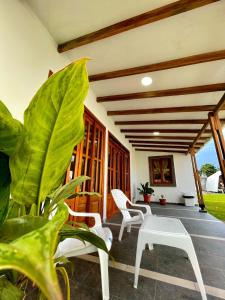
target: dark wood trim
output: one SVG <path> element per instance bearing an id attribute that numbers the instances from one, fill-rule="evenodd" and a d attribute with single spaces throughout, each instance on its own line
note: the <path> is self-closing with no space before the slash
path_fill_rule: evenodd
<path id="1" fill-rule="evenodd" d="M 186 87 L 180 88 L 161 90 L 150 91 L 144 92 L 140 92 L 124 94 L 113 95 L 97 97 L 97 102 L 109 102 L 116 101 L 133 100 L 149 98 L 173 96 L 187 95 L 190 94 L 204 93 L 220 91 L 224 91 L 225 89 L 225 83 L 218 83 L 216 84 L 211 84 L 199 86 Z"/>
<path id="2" fill-rule="evenodd" d="M 213 110 L 215 106 L 213 105 L 199 105 L 198 106 L 194 106 L 174 107 L 170 107 L 156 108 L 144 109 L 124 110 L 107 111 L 107 115 L 111 116 L 114 115 L 128 115 L 147 114 L 151 114 L 170 113 L 189 112 L 209 111 L 211 111 Z"/>
<path id="3" fill-rule="evenodd" d="M 186 149 L 190 146 L 188 145 L 183 146 L 173 145 L 156 145 L 140 144 L 132 144 L 132 147 L 138 148 L 142 147 L 143 148 L 161 148 L 165 149 L 163 148 L 168 149 L 170 148 L 175 149 L 181 149 L 185 150 L 186 147 Z"/>
<path id="4" fill-rule="evenodd" d="M 62 53 L 69 50 L 104 39 L 118 34 L 138 27 L 158 21 L 172 16 L 192 10 L 196 8 L 210 4 L 220 0 L 181 0 L 158 8 L 136 16 L 122 21 L 114 24 L 93 32 L 87 34 L 76 38 L 58 45 L 58 52 Z"/>
<path id="5" fill-rule="evenodd" d="M 197 129 L 160 129 L 154 128 L 156 129 L 120 129 L 121 133 L 152 133 L 158 131 L 156 132 L 163 133 L 197 133 L 200 131 Z M 211 130 L 205 130 L 205 133 L 211 133 Z"/>
<path id="6" fill-rule="evenodd" d="M 181 140 L 194 141 L 192 140 L 196 137 L 194 136 L 160 136 L 162 135 L 158 136 L 141 135 L 125 135 L 125 138 L 143 139 L 154 140 Z M 203 136 L 205 137 L 201 137 L 201 141 L 204 140 L 209 137 L 207 136 Z"/>
<path id="7" fill-rule="evenodd" d="M 156 149 L 150 149 L 152 148 L 147 149 L 135 148 L 135 151 L 155 152 L 165 152 L 174 153 L 178 153 L 185 154 L 186 153 L 185 149 L 184 151 L 178 150 L 173 150 L 169 151 L 171 150 Z"/>
<path id="8" fill-rule="evenodd" d="M 180 146 L 182 145 L 186 147 L 187 147 L 191 144 L 188 142 L 179 142 L 173 141 L 175 142 L 171 141 L 154 141 L 138 140 L 129 140 L 129 143 L 134 144 L 139 144 L 141 147 L 141 144 L 147 145 L 146 144 L 149 146 L 154 145 L 175 145 L 173 146 L 177 145 Z M 197 143 L 196 146 L 200 146 L 205 144 L 203 142 L 201 143 Z"/>
<path id="9" fill-rule="evenodd" d="M 174 120 L 160 120 L 156 119 L 158 120 L 150 120 L 132 121 L 134 120 L 128 121 L 115 121 L 115 125 L 154 125 L 169 124 L 167 125 L 174 124 L 202 124 L 208 120 L 206 119 L 192 119 Z M 222 120 L 225 121 L 225 119 Z"/>
<path id="10" fill-rule="evenodd" d="M 224 59 L 225 59 L 225 50 L 218 50 L 220 51 L 216 51 L 205 53 L 189 56 L 181 58 L 165 61 L 142 66 L 119 70 L 106 72 L 92 75 L 89 76 L 89 80 L 90 82 L 109 79 L 117 78 L 125 76 L 129 76 L 139 74 L 157 71 L 170 69 L 175 68 L 191 65 L 208 62 Z"/>

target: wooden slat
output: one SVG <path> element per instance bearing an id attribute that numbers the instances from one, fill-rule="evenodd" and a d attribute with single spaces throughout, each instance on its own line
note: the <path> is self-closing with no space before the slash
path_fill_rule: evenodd
<path id="1" fill-rule="evenodd" d="M 197 129 L 159 129 L 155 128 L 157 129 L 121 129 L 120 131 L 123 133 L 152 133 L 158 131 L 156 132 L 163 133 L 197 133 L 200 131 Z M 205 130 L 205 133 L 211 133 L 211 130 Z"/>
<path id="2" fill-rule="evenodd" d="M 208 120 L 206 119 L 195 119 L 171 120 L 160 120 L 156 119 L 158 120 L 150 120 L 132 121 L 134 120 L 128 121 L 115 121 L 115 125 L 154 125 L 169 124 L 167 125 L 174 124 L 202 124 Z"/>
<path id="3" fill-rule="evenodd" d="M 204 93 L 220 91 L 224 91 L 225 89 L 225 83 L 218 83 L 216 84 L 211 84 L 205 85 L 180 88 L 161 90 L 142 92 L 123 94 L 105 96 L 97 97 L 97 102 L 109 102 L 116 101 L 133 100 L 149 98 L 162 97 L 173 96 L 186 95 L 191 94 Z"/>
<path id="4" fill-rule="evenodd" d="M 194 141 L 192 140 L 196 137 L 194 136 L 161 136 L 163 135 L 158 136 L 142 135 L 125 135 L 125 138 L 131 139 L 129 138 L 140 139 L 157 140 L 181 140 Z M 205 137 L 201 137 L 201 141 L 209 137 L 207 136 L 203 136 Z"/>
<path id="5" fill-rule="evenodd" d="M 58 45 L 58 51 L 61 53 L 75 48 L 107 38 L 129 30 L 148 24 L 170 17 L 187 11 L 219 1 L 220 0 L 181 0 L 158 8 L 136 16 L 122 21 L 101 29 L 87 34 L 66 42 Z"/>
<path id="6" fill-rule="evenodd" d="M 191 144 L 188 142 L 184 142 L 168 141 L 154 141 L 138 140 L 129 140 L 129 143 L 136 144 L 143 144 L 154 145 L 152 144 L 157 145 L 155 144 L 160 145 L 182 145 L 186 147 L 187 147 Z M 196 146 L 204 145 L 203 144 L 203 143 L 197 143 Z"/>
<path id="7" fill-rule="evenodd" d="M 147 114 L 151 114 L 170 113 L 189 112 L 209 111 L 211 111 L 213 110 L 215 106 L 213 105 L 200 105 L 198 106 L 194 106 L 174 107 L 170 107 L 156 108 L 144 109 L 124 110 L 107 111 L 107 115 L 111 116 L 114 115 L 128 115 Z"/>
<path id="8" fill-rule="evenodd" d="M 135 148 L 135 151 L 144 151 L 159 152 L 165 152 L 176 153 L 180 153 L 184 154 L 186 153 L 185 149 L 184 151 L 178 150 L 172 150 L 156 149 L 151 148 L 147 149 Z"/>
<path id="9" fill-rule="evenodd" d="M 142 147 L 140 148 L 155 148 L 170 149 L 170 148 L 175 149 L 182 149 L 184 150 L 188 148 L 188 145 L 184 146 L 172 145 L 153 145 L 137 144 L 132 144 L 132 147 L 138 148 Z"/>
<path id="10" fill-rule="evenodd" d="M 190 56 L 171 60 L 161 62 L 142 66 L 119 70 L 106 72 L 92 75 L 89 76 L 89 81 L 91 82 L 96 81 L 116 78 L 120 77 L 146 73 L 151 72 L 169 69 L 181 67 L 191 65 L 208 62 L 224 59 L 225 59 L 225 50 L 219 50 L 221 51 L 216 51 L 205 53 Z"/>

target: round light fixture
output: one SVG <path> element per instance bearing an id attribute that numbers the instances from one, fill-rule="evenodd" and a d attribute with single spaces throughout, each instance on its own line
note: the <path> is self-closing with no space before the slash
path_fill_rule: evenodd
<path id="1" fill-rule="evenodd" d="M 147 86 L 151 85 L 153 81 L 151 77 L 143 77 L 141 80 L 141 82 L 143 86 Z"/>
<path id="2" fill-rule="evenodd" d="M 153 132 L 153 135 L 156 136 L 160 135 L 160 132 Z"/>

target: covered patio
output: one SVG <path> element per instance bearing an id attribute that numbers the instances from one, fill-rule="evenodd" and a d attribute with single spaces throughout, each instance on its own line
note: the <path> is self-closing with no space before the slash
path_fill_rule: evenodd
<path id="1" fill-rule="evenodd" d="M 138 289 L 133 288 L 135 256 L 138 230 L 138 226 L 133 226 L 130 234 L 125 231 L 122 242 L 117 241 L 121 222 L 121 215 L 117 214 L 105 224 L 112 230 L 114 238 L 111 254 L 115 260 L 110 262 L 109 272 L 111 300 L 132 299 L 201 299 L 196 282 L 192 267 L 185 252 L 174 248 L 158 245 L 154 246 L 154 250 L 150 252 L 147 248 L 143 254 Z M 163 207 L 157 204 L 151 204 L 152 212 L 160 216 L 167 216 L 179 218 L 191 236 L 199 262 L 206 289 L 208 300 L 225 299 L 225 224 L 209 214 L 199 214 L 198 209 L 173 204 Z M 97 256 L 87 255 L 73 260 L 74 266 L 74 274 L 70 276 L 72 297 L 79 299 L 101 299 L 101 283 L 99 269 L 99 261 Z"/>

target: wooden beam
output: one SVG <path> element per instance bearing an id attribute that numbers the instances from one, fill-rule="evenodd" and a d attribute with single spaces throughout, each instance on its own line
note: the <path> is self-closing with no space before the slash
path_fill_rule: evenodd
<path id="1" fill-rule="evenodd" d="M 115 125 L 154 125 L 169 124 L 167 125 L 174 124 L 202 124 L 208 120 L 206 119 L 193 119 L 171 120 L 160 120 L 156 119 L 158 120 L 150 120 L 132 121 L 115 121 Z M 225 119 L 224 120 L 225 122 Z"/>
<path id="2" fill-rule="evenodd" d="M 218 113 L 214 114 L 215 113 L 209 113 L 209 121 L 211 128 L 215 146 L 219 163 L 222 176 L 224 184 L 225 184 L 225 143 L 224 136 L 222 131 L 222 127 L 218 116 Z"/>
<path id="3" fill-rule="evenodd" d="M 217 104 L 212 110 L 212 112 L 214 115 L 218 113 L 220 110 L 224 110 L 225 109 L 224 104 L 225 106 L 225 93 L 224 93 L 220 100 Z M 208 119 L 206 123 L 205 121 L 205 123 L 202 127 L 198 134 L 195 138 L 191 146 L 190 145 L 190 149 L 194 147 L 194 146 L 204 133 L 209 124 L 209 120 Z"/>
<path id="4" fill-rule="evenodd" d="M 138 140 L 129 140 L 129 143 L 136 144 L 143 144 L 147 145 L 146 144 L 150 145 L 150 146 L 154 144 L 154 145 L 158 144 L 156 145 L 176 145 L 180 146 L 182 145 L 186 147 L 187 147 L 191 144 L 188 142 L 184 142 L 168 141 L 154 141 Z M 200 146 L 205 144 L 204 143 L 197 143 L 196 146 Z"/>
<path id="5" fill-rule="evenodd" d="M 140 148 L 156 148 L 171 149 L 169 148 L 176 149 L 182 149 L 184 150 L 188 148 L 189 147 L 188 145 L 184 146 L 172 145 L 151 145 L 145 144 L 147 145 L 143 144 L 132 144 L 132 147 L 138 148 L 142 147 Z"/>
<path id="6" fill-rule="evenodd" d="M 219 50 L 221 51 L 216 51 L 205 53 L 194 55 L 176 59 L 161 62 L 142 66 L 119 70 L 106 72 L 92 75 L 89 76 L 89 80 L 90 82 L 109 79 L 117 78 L 125 76 L 128 76 L 140 74 L 151 72 L 164 70 L 181 67 L 191 65 L 208 62 L 224 59 L 225 59 L 225 50 Z"/>
<path id="7" fill-rule="evenodd" d="M 196 137 L 194 136 L 160 136 L 162 135 L 158 136 L 141 135 L 125 135 L 125 138 L 131 139 L 129 138 L 136 139 L 140 139 L 157 140 L 181 140 L 194 141 L 192 140 Z M 204 140 L 209 137 L 207 136 L 203 136 L 205 137 L 201 137 L 201 141 Z"/>
<path id="8" fill-rule="evenodd" d="M 121 129 L 120 131 L 123 133 L 152 133 L 158 131 L 156 132 L 163 133 L 197 133 L 200 131 L 197 129 L 159 129 L 155 128 L 157 129 Z M 206 130 L 205 133 L 211 133 L 211 130 Z"/>
<path id="9" fill-rule="evenodd" d="M 147 12 L 114 24 L 93 32 L 87 34 L 66 42 L 58 45 L 58 52 L 62 53 L 69 50 L 104 39 L 121 33 L 138 27 L 158 21 L 172 16 L 192 10 L 196 8 L 210 4 L 220 0 L 181 0 L 155 9 Z"/>
<path id="10" fill-rule="evenodd" d="M 157 149 L 153 149 L 151 148 L 147 149 L 135 148 L 135 151 L 144 151 L 159 152 L 163 152 L 178 153 L 184 154 L 186 153 L 185 149 L 184 151 L 178 150 L 169 150 Z"/>
<path id="11" fill-rule="evenodd" d="M 175 96 L 192 94 L 203 93 L 213 92 L 220 91 L 224 91 L 225 89 L 225 83 L 218 83 L 216 84 L 211 84 L 205 85 L 180 88 L 161 90 L 142 92 L 132 93 L 126 94 L 122 94 L 105 96 L 97 97 L 97 102 L 106 102 L 132 100 L 160 97 Z"/>
<path id="12" fill-rule="evenodd" d="M 211 111 L 213 110 L 215 106 L 213 105 L 199 105 L 198 106 L 194 106 L 174 107 L 170 107 L 156 108 L 144 109 L 124 110 L 107 111 L 107 115 L 111 116 L 114 115 L 128 115 L 147 114 L 151 114 L 170 113 L 189 112 L 209 111 Z"/>

